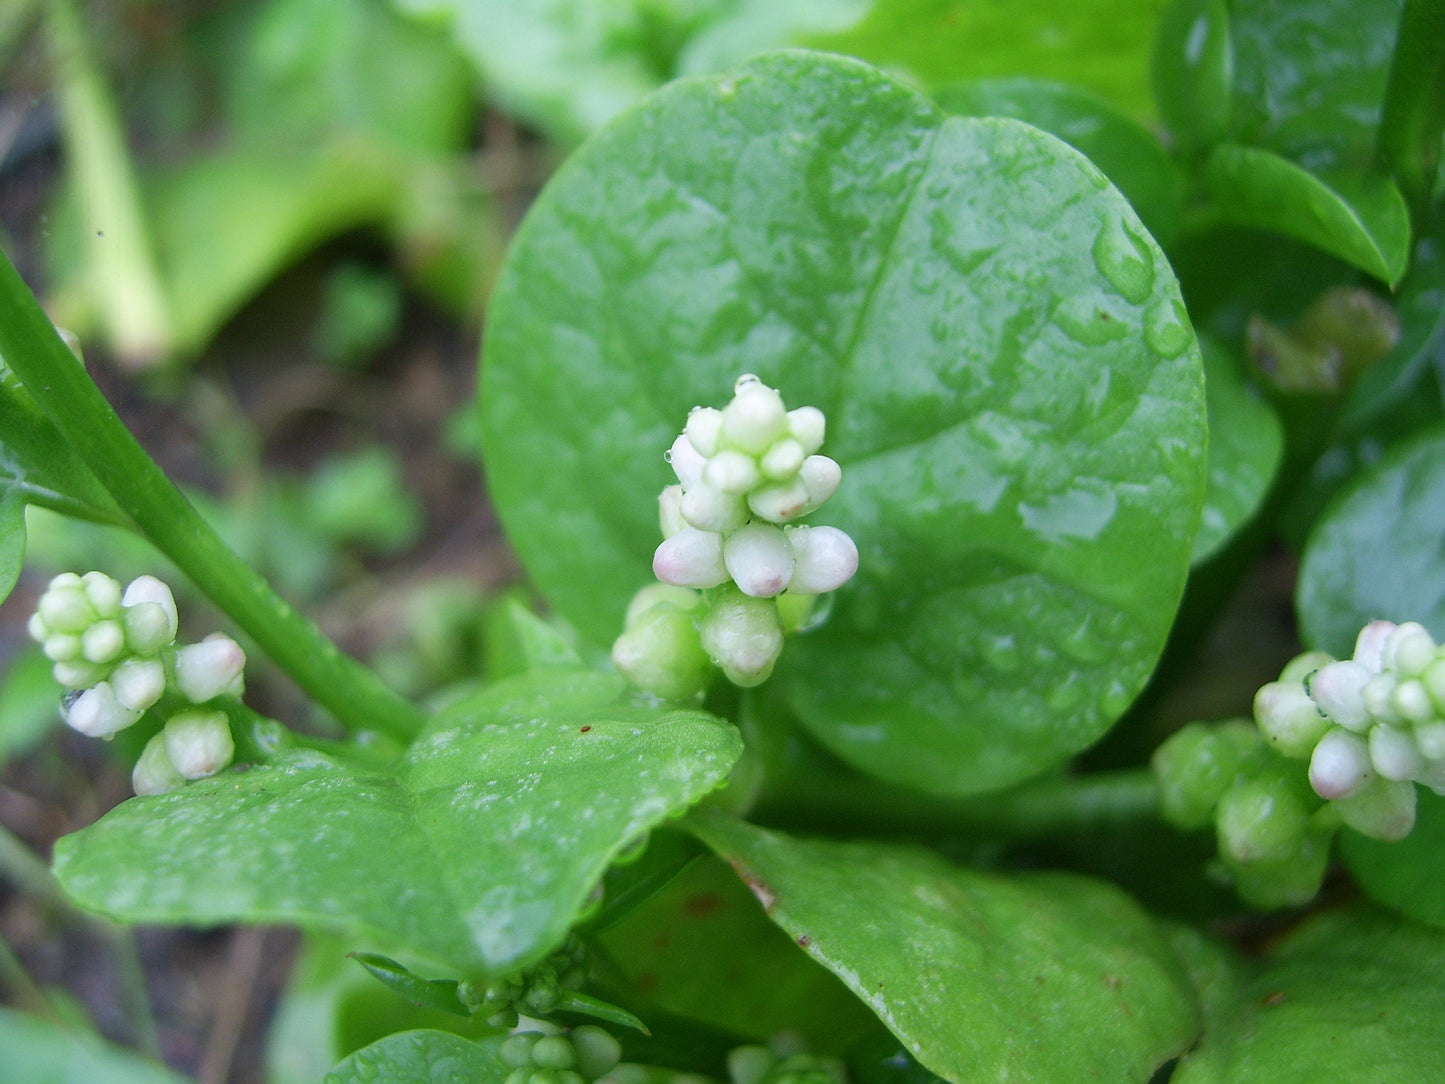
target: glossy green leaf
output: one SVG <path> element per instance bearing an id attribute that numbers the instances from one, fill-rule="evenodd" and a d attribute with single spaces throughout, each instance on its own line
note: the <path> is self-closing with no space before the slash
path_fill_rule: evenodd
<path id="1" fill-rule="evenodd" d="M 1304 553 L 1296 596 L 1296 606 L 1305 642 L 1339 657 L 1349 657 L 1360 628 L 1371 620 L 1420 621 L 1437 639 L 1445 639 L 1445 567 L 1441 547 L 1445 532 L 1445 432 L 1437 428 L 1400 446 L 1342 491 L 1316 524 Z"/>
<path id="2" fill-rule="evenodd" d="M 1217 223 L 1279 232 L 1317 247 L 1392 285 L 1405 271 L 1409 255 L 1410 229 L 1408 210 L 1397 188 L 1384 178 L 1353 174 L 1317 175 L 1270 151 L 1236 144 L 1216 146 L 1204 167 L 1203 182 L 1210 201 L 1210 212 Z"/>
<path id="3" fill-rule="evenodd" d="M 601 943 L 622 973 L 650 1003 L 681 1016 L 702 1021 L 757 1042 L 767 1042 L 780 1028 L 799 1033 L 816 1053 L 838 1054 L 874 1022 L 866 1008 L 832 975 L 798 951 L 795 942 L 769 922 L 726 864 L 711 856 L 693 865 L 601 938 Z"/>
<path id="4" fill-rule="evenodd" d="M 1391 64 L 1377 143 L 1377 162 L 1394 177 L 1416 211 L 1426 207 L 1435 181 L 1442 148 L 1442 132 L 1445 128 L 1445 5 L 1439 0 L 1405 0 L 1396 48 Z"/>
<path id="5" fill-rule="evenodd" d="M 1242 377 L 1238 364 L 1216 341 L 1200 339 L 1205 363 L 1209 429 L 1209 477 L 1199 532 L 1195 539 L 1193 557 L 1196 563 L 1205 560 L 1253 516 L 1267 492 L 1281 460 L 1283 449 L 1283 429 L 1277 413 Z"/>
<path id="6" fill-rule="evenodd" d="M 1416 822 L 1409 835 L 1399 842 L 1387 843 L 1349 831 L 1342 832 L 1340 849 L 1351 874 L 1372 899 L 1411 918 L 1439 928 L 1445 928 L 1445 798 L 1422 787 L 1417 787 Z"/>
<path id="7" fill-rule="evenodd" d="M 955 868 L 929 852 L 891 845 L 800 841 L 717 815 L 693 819 L 695 832 L 733 865 L 775 923 L 865 1001 L 924 1067 L 951 1081 L 1005 1080 L 1046 1084 L 1075 1080 L 1147 1081 L 1158 1066 L 1187 1047 L 1197 1034 L 1199 1009 L 1187 977 L 1152 919 L 1124 894 L 1102 882 L 1067 874 L 1002 875 Z"/>
<path id="8" fill-rule="evenodd" d="M 377 953 L 355 952 L 349 955 L 371 976 L 415 1006 L 465 1017 L 471 1014 L 458 997 L 458 980 L 424 979 L 393 959 Z"/>
<path id="9" fill-rule="evenodd" d="M 0 1064 L 6 1080 L 16 1084 L 192 1084 L 189 1080 L 155 1062 L 146 1060 L 130 1051 L 105 1044 L 95 1036 L 53 1024 L 0 1006 Z"/>
<path id="10" fill-rule="evenodd" d="M 1235 140 L 1271 150 L 1313 171 L 1360 170 L 1370 165 L 1403 0 L 1232 0 L 1229 26 L 1235 61 L 1232 131 Z"/>
<path id="11" fill-rule="evenodd" d="M 537 201 L 518 235 L 492 303 L 482 373 L 484 458 L 502 519 L 536 584 L 588 639 L 609 644 L 659 542 L 655 496 L 671 478 L 662 457 L 692 405 L 723 402 L 740 372 L 757 372 L 792 404 L 814 404 L 828 412 L 827 452 L 844 466 L 843 486 L 817 518 L 844 527 L 858 543 L 863 563 L 826 624 L 783 654 L 794 706 L 822 742 L 865 770 L 928 789 L 966 792 L 1004 785 L 1055 764 L 1100 736 L 1147 680 L 1179 596 L 1203 491 L 1204 409 L 1198 352 L 1166 260 L 1119 192 L 1063 142 L 1012 120 L 945 117 L 911 88 L 852 60 L 794 51 L 762 57 L 724 77 L 679 81 L 584 146 Z"/>
<path id="12" fill-rule="evenodd" d="M 502 1084 L 510 1070 L 503 1065 L 495 1053 L 501 1039 L 476 1043 L 446 1031 L 414 1030 L 392 1034 L 350 1055 L 324 1076 L 322 1084 L 458 1084 Z"/>
<path id="13" fill-rule="evenodd" d="M 1158 110 L 1179 146 L 1186 149 L 1206 148 L 1224 137 L 1228 130 L 1233 95 L 1234 53 L 1230 35 L 1230 12 L 1225 0 L 1175 0 L 1166 7 L 1160 18 L 1151 64 L 1152 83 Z"/>
<path id="14" fill-rule="evenodd" d="M 947 112 L 958 115 L 1014 117 L 1057 136 L 1087 156 L 1125 195 L 1155 238 L 1166 247 L 1181 225 L 1183 185 L 1181 174 L 1159 140 L 1149 131 L 1095 95 L 1072 86 L 1028 78 L 1002 78 L 945 86 L 933 92 L 934 100 Z"/>
<path id="15" fill-rule="evenodd" d="M 614 856 L 635 837 L 720 785 L 740 750 L 736 731 L 701 711 L 666 710 L 628 700 L 620 680 L 582 671 L 553 671 L 505 682 L 445 710 L 391 772 L 364 769 L 314 752 L 294 750 L 244 772 L 232 771 L 161 797 L 133 799 L 56 846 L 56 873 L 66 891 L 82 905 L 126 921 L 193 923 L 282 921 L 347 930 L 363 947 L 418 959 L 427 968 L 503 973 L 536 962 L 559 944 Z"/>
<path id="16" fill-rule="evenodd" d="M 1171 1079 L 1171 1084 L 1359 1084 L 1387 1081 L 1427 1081 L 1445 1078 L 1445 986 L 1439 979 L 1445 964 L 1445 934 L 1380 912 L 1360 909 L 1319 915 L 1274 945 L 1258 966 L 1245 971 L 1229 999 L 1220 998 L 1199 1046 L 1185 1054 Z"/>

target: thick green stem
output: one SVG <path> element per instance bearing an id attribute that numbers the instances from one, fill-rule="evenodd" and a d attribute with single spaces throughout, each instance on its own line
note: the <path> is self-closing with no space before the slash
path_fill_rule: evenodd
<path id="1" fill-rule="evenodd" d="M 7 257 L 0 256 L 0 353 L 39 406 L 133 522 L 141 534 L 169 558 L 313 698 L 332 712 L 348 729 L 381 731 L 405 740 L 417 734 L 424 717 L 417 707 L 387 688 L 371 670 L 342 653 L 312 622 L 297 612 L 225 544 L 135 440 L 51 324 Z"/>

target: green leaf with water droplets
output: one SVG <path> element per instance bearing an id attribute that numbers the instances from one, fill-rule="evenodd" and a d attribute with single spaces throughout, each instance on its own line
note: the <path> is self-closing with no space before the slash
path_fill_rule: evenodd
<path id="1" fill-rule="evenodd" d="M 1392 285 L 1397 282 L 1406 270 L 1411 240 L 1409 214 L 1402 195 L 1390 180 L 1374 175 L 1345 173 L 1319 176 L 1268 150 L 1235 144 L 1217 146 L 1205 164 L 1202 181 L 1210 201 L 1210 214 L 1217 223 L 1278 232 L 1315 246 Z"/>
<path id="2" fill-rule="evenodd" d="M 56 873 L 67 893 L 84 906 L 126 921 L 201 924 L 278 921 L 338 929 L 355 937 L 359 944 L 451 973 L 503 973 L 537 962 L 559 945 L 613 858 L 633 839 L 722 784 L 741 747 L 735 729 L 698 710 L 668 710 L 631 700 L 616 677 L 556 669 L 512 679 L 445 709 L 391 771 L 373 770 L 300 749 L 244 771 L 232 770 L 165 796 L 129 800 L 88 828 L 63 839 L 56 847 Z"/>
<path id="3" fill-rule="evenodd" d="M 794 706 L 815 736 L 865 772 L 948 793 L 997 788 L 1055 765 L 1102 735 L 1144 684 L 1163 644 L 1183 583 L 1203 492 L 1205 433 L 1201 362 L 1169 264 L 1125 200 L 1086 159 L 1057 139 L 1013 120 L 948 117 L 910 87 L 862 64 L 832 56 L 791 51 L 758 58 L 728 75 L 679 81 L 584 145 L 541 195 L 518 234 L 490 310 L 481 388 L 485 463 L 503 522 L 538 587 L 591 640 L 609 644 L 660 540 L 655 495 L 672 479 L 662 457 L 693 405 L 724 403 L 738 374 L 755 371 L 792 405 L 815 404 L 829 415 L 825 452 L 843 465 L 842 489 L 814 518 L 848 530 L 863 559 L 826 624 L 787 648 L 779 668 Z"/>
<path id="4" fill-rule="evenodd" d="M 351 1054 L 326 1074 L 322 1084 L 502 1084 L 510 1070 L 496 1057 L 502 1036 L 474 1042 L 449 1032 L 434 1030 L 412 1030 L 390 1035 Z"/>
<path id="5" fill-rule="evenodd" d="M 1200 1044 L 1182 1057 L 1170 1084 L 1376 1084 L 1383 1081 L 1433 1081 L 1445 1078 L 1445 986 L 1439 979 L 1445 967 L 1445 934 L 1372 909 L 1359 908 L 1320 914 L 1272 945 L 1261 961 L 1241 967 L 1236 977 L 1219 974 L 1222 987 L 1209 994 L 1205 1032 Z"/>
<path id="6" fill-rule="evenodd" d="M 718 815 L 693 817 L 693 831 L 735 867 L 773 921 L 864 1000 L 923 1066 L 947 1080 L 1051 1083 L 1076 1080 L 1145 1081 L 1166 1060 L 1182 1051 L 1198 1034 L 1199 1008 L 1185 971 L 1149 915 L 1113 886 L 1084 877 L 1055 873 L 1006 876 L 954 867 L 930 852 L 892 845 L 801 841 Z"/>
<path id="7" fill-rule="evenodd" d="M 1445 532 L 1445 431 L 1438 427 L 1402 444 L 1365 472 L 1335 498 L 1314 527 L 1304 553 L 1296 595 L 1296 607 L 1306 643 L 1342 658 L 1350 656 L 1359 630 L 1371 620 L 1418 621 L 1438 640 L 1445 640 L 1445 558 L 1441 555 Z"/>

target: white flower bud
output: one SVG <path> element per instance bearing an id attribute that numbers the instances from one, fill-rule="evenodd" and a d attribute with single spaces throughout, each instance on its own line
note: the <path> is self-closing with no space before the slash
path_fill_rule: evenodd
<path id="1" fill-rule="evenodd" d="M 1327 800 L 1339 800 L 1357 792 L 1372 776 L 1372 764 L 1368 746 L 1364 738 L 1341 728 L 1333 728 L 1322 738 L 1316 747 L 1310 761 L 1309 780 L 1316 793 Z"/>
<path id="2" fill-rule="evenodd" d="M 687 588 L 658 583 L 647 585 L 639 590 L 629 604 L 624 620 L 624 627 L 630 627 L 647 611 L 658 605 L 667 605 L 685 612 L 690 612 L 696 609 L 702 601 L 698 592 Z"/>
<path id="3" fill-rule="evenodd" d="M 183 695 L 195 703 L 203 703 L 222 693 L 239 697 L 243 690 L 244 651 L 235 641 L 221 634 L 216 634 L 196 644 L 188 645 L 177 650 L 175 658 L 176 683 Z"/>
<path id="4" fill-rule="evenodd" d="M 718 450 L 718 441 L 722 424 L 722 412 L 716 408 L 706 407 L 695 407 L 689 414 L 684 430 L 684 434 L 696 450 L 704 457 L 712 457 Z"/>
<path id="5" fill-rule="evenodd" d="M 683 489 L 681 485 L 671 485 L 664 488 L 659 497 L 659 522 L 663 539 L 670 538 L 688 525 L 682 514 Z"/>
<path id="6" fill-rule="evenodd" d="M 722 411 L 720 440 L 724 446 L 759 455 L 788 431 L 788 416 L 781 397 L 777 391 L 765 385 L 755 376 L 746 373 L 736 384 L 734 398 Z"/>
<path id="7" fill-rule="evenodd" d="M 775 604 L 769 600 L 750 598 L 735 590 L 729 590 L 712 605 L 700 628 L 702 648 L 734 684 L 749 687 L 759 684 L 769 676 L 783 646 L 783 635 Z"/>
<path id="8" fill-rule="evenodd" d="M 173 595 L 167 584 L 155 577 L 142 575 L 128 585 L 122 598 L 128 641 L 132 643 L 132 649 L 142 653 L 151 653 L 174 640 L 178 629 L 178 614 Z M 131 635 L 143 636 L 147 644 L 157 640 L 154 647 L 141 648 L 131 641 Z M 158 607 L 165 620 L 163 625 L 159 622 L 152 607 Z M 131 631 L 134 622 L 137 631 Z M 137 611 L 133 617 L 131 611 Z"/>
<path id="9" fill-rule="evenodd" d="M 1378 722 L 1393 723 L 1400 721 L 1393 700 L 1395 689 L 1398 683 L 1396 675 L 1388 670 L 1372 676 L 1361 689 L 1361 696 L 1366 714 L 1370 717 L 1368 726 Z"/>
<path id="10" fill-rule="evenodd" d="M 747 505 L 754 515 L 771 523 L 782 524 L 797 518 L 808 510 L 808 492 L 801 479 L 796 477 L 790 481 L 756 490 L 747 497 Z"/>
<path id="11" fill-rule="evenodd" d="M 709 459 L 703 473 L 703 481 L 708 485 L 730 495 L 741 495 L 756 487 L 761 480 L 757 461 L 754 457 L 735 450 L 724 449 Z"/>
<path id="12" fill-rule="evenodd" d="M 112 619 L 105 619 L 92 624 L 81 636 L 82 655 L 88 661 L 98 664 L 112 663 L 125 650 L 125 636 L 119 621 Z"/>
<path id="13" fill-rule="evenodd" d="M 170 761 L 167 751 L 163 733 L 156 733 L 147 743 L 133 770 L 132 777 L 133 790 L 138 795 L 160 795 L 179 789 L 185 785 L 186 780 Z"/>
<path id="14" fill-rule="evenodd" d="M 52 634 L 38 610 L 32 613 L 27 622 L 27 632 L 30 638 L 38 643 L 44 643 Z"/>
<path id="15" fill-rule="evenodd" d="M 682 498 L 680 509 L 685 520 L 692 526 L 701 530 L 719 532 L 734 530 L 748 521 L 748 500 L 740 495 L 727 494 L 701 482 L 694 486 L 686 488 Z"/>
<path id="16" fill-rule="evenodd" d="M 146 601 L 122 609 L 122 621 L 126 645 L 134 653 L 140 655 L 153 655 L 175 640 L 176 624 L 159 603 Z"/>
<path id="17" fill-rule="evenodd" d="M 121 604 L 121 588 L 117 580 L 98 571 L 93 571 L 85 574 L 81 579 L 85 595 L 99 617 L 112 618 L 118 615 Z"/>
<path id="18" fill-rule="evenodd" d="M 820 455 L 810 455 L 804 462 L 799 471 L 799 477 L 808 492 L 808 512 L 816 509 L 835 493 L 840 483 L 842 474 L 841 467 L 829 457 Z"/>
<path id="19" fill-rule="evenodd" d="M 53 678 L 61 685 L 69 689 L 87 689 L 101 682 L 106 676 L 106 666 L 91 663 L 82 659 L 56 661 L 52 669 Z"/>
<path id="20" fill-rule="evenodd" d="M 1415 732 L 1416 744 L 1421 753 L 1427 760 L 1436 761 L 1445 761 L 1445 720 L 1418 727 Z"/>
<path id="21" fill-rule="evenodd" d="M 1363 665 L 1372 673 L 1379 673 L 1383 668 L 1383 651 L 1385 643 L 1396 628 L 1395 622 L 1376 620 L 1366 625 L 1357 637 L 1353 659 Z"/>
<path id="22" fill-rule="evenodd" d="M 1326 652 L 1315 650 L 1300 654 L 1288 662 L 1280 673 L 1278 681 L 1298 683 L 1305 682 L 1314 672 L 1336 660 Z"/>
<path id="23" fill-rule="evenodd" d="M 776 442 L 768 448 L 759 461 L 759 466 L 763 475 L 769 479 L 776 482 L 789 480 L 796 476 L 808 454 L 797 440 L 790 436 Z"/>
<path id="24" fill-rule="evenodd" d="M 742 593 L 754 598 L 772 598 L 787 588 L 793 575 L 794 561 L 791 545 L 780 527 L 755 521 L 726 536 L 722 551 L 727 571 Z"/>
<path id="25" fill-rule="evenodd" d="M 1438 711 L 1445 715 L 1445 657 L 1441 657 L 1429 666 L 1421 677 L 1421 681 Z"/>
<path id="26" fill-rule="evenodd" d="M 1418 724 L 1427 723 L 1436 717 L 1437 712 L 1422 680 L 1418 678 L 1411 678 L 1399 683 L 1395 688 L 1391 697 L 1392 707 L 1402 720 Z"/>
<path id="27" fill-rule="evenodd" d="M 1308 683 L 1308 695 L 1330 719 L 1349 730 L 1360 732 L 1367 730 L 1371 724 L 1362 696 L 1362 690 L 1372 675 L 1366 667 L 1357 661 L 1346 660 L 1328 663 L 1313 674 Z"/>
<path id="28" fill-rule="evenodd" d="M 631 620 L 612 648 L 611 658 L 618 670 L 639 688 L 663 699 L 678 700 L 688 699 L 705 690 L 711 669 L 709 661 L 701 646 L 699 633 L 691 614 L 665 601 L 656 601 Z"/>
<path id="29" fill-rule="evenodd" d="M 679 481 L 685 489 L 690 489 L 700 482 L 708 459 L 697 451 L 686 435 L 679 435 L 665 456 Z"/>
<path id="30" fill-rule="evenodd" d="M 165 669 L 160 659 L 131 657 L 119 664 L 108 679 L 118 702 L 129 710 L 143 711 L 150 708 L 159 700 L 165 689 Z"/>
<path id="31" fill-rule="evenodd" d="M 1299 681 L 1277 681 L 1261 687 L 1253 700 L 1255 722 L 1268 741 L 1286 757 L 1309 758 L 1319 741 L 1331 728 L 1332 722 L 1322 714 L 1318 706 Z"/>
<path id="32" fill-rule="evenodd" d="M 45 655 L 54 662 L 77 661 L 81 659 L 83 651 L 83 641 L 80 635 L 64 633 L 55 633 L 46 637 L 42 644 L 42 650 Z"/>
<path id="33" fill-rule="evenodd" d="M 662 542 L 655 551 L 653 561 L 653 574 L 664 583 L 680 587 L 699 588 L 715 587 L 727 581 L 729 577 L 724 560 L 722 535 L 688 526 Z"/>
<path id="34" fill-rule="evenodd" d="M 823 594 L 841 587 L 855 574 L 860 559 L 857 548 L 850 536 L 839 528 L 828 526 L 799 526 L 786 528 L 787 537 L 793 549 L 794 569 L 789 588 L 789 593 L 807 595 Z"/>
<path id="35" fill-rule="evenodd" d="M 1414 784 L 1406 781 L 1395 781 L 1374 777 L 1369 783 L 1335 806 L 1343 822 L 1362 834 L 1386 842 L 1394 842 L 1406 837 L 1414 825 L 1417 798 Z"/>
<path id="36" fill-rule="evenodd" d="M 72 573 L 66 573 L 55 577 L 39 601 L 37 611 L 49 631 L 79 635 L 99 617 L 87 597 L 79 577 Z"/>
<path id="37" fill-rule="evenodd" d="M 825 417 L 822 411 L 815 407 L 806 406 L 787 412 L 788 429 L 793 439 L 801 445 L 805 455 L 811 455 L 820 448 L 824 440 L 826 425 Z"/>
<path id="38" fill-rule="evenodd" d="M 1424 761 L 1411 734 L 1404 730 L 1386 725 L 1377 725 L 1369 733 L 1368 741 L 1372 764 L 1379 775 L 1390 780 L 1410 780 L 1424 767 Z"/>
<path id="39" fill-rule="evenodd" d="M 1397 626 L 1386 639 L 1381 652 L 1382 669 L 1396 670 L 1401 676 L 1408 677 L 1418 676 L 1434 661 L 1436 646 L 1428 631 L 1417 622 L 1407 622 Z"/>
<path id="40" fill-rule="evenodd" d="M 1445 797 L 1445 758 L 1440 759 L 1427 759 L 1422 770 L 1415 776 L 1415 782 L 1427 787 L 1436 794 Z"/>
<path id="41" fill-rule="evenodd" d="M 179 774 L 190 781 L 213 775 L 230 764 L 234 756 L 234 745 L 226 715 L 221 712 L 190 711 L 181 713 L 168 720 L 162 732 L 167 756 Z"/>
<path id="42" fill-rule="evenodd" d="M 76 730 L 88 736 L 109 739 L 117 732 L 134 724 L 141 716 L 142 712 L 127 708 L 118 701 L 109 682 L 102 681 L 96 685 L 84 691 L 70 705 L 65 714 L 65 722 Z"/>

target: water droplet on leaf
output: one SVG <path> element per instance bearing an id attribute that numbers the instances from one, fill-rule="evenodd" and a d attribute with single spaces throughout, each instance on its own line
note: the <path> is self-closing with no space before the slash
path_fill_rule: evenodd
<path id="1" fill-rule="evenodd" d="M 1093 257 L 1100 272 L 1123 297 L 1135 304 L 1140 304 L 1148 298 L 1154 287 L 1154 273 L 1153 258 L 1144 239 L 1138 236 L 1122 218 L 1115 217 L 1107 220 L 1096 237 L 1092 250 Z"/>

